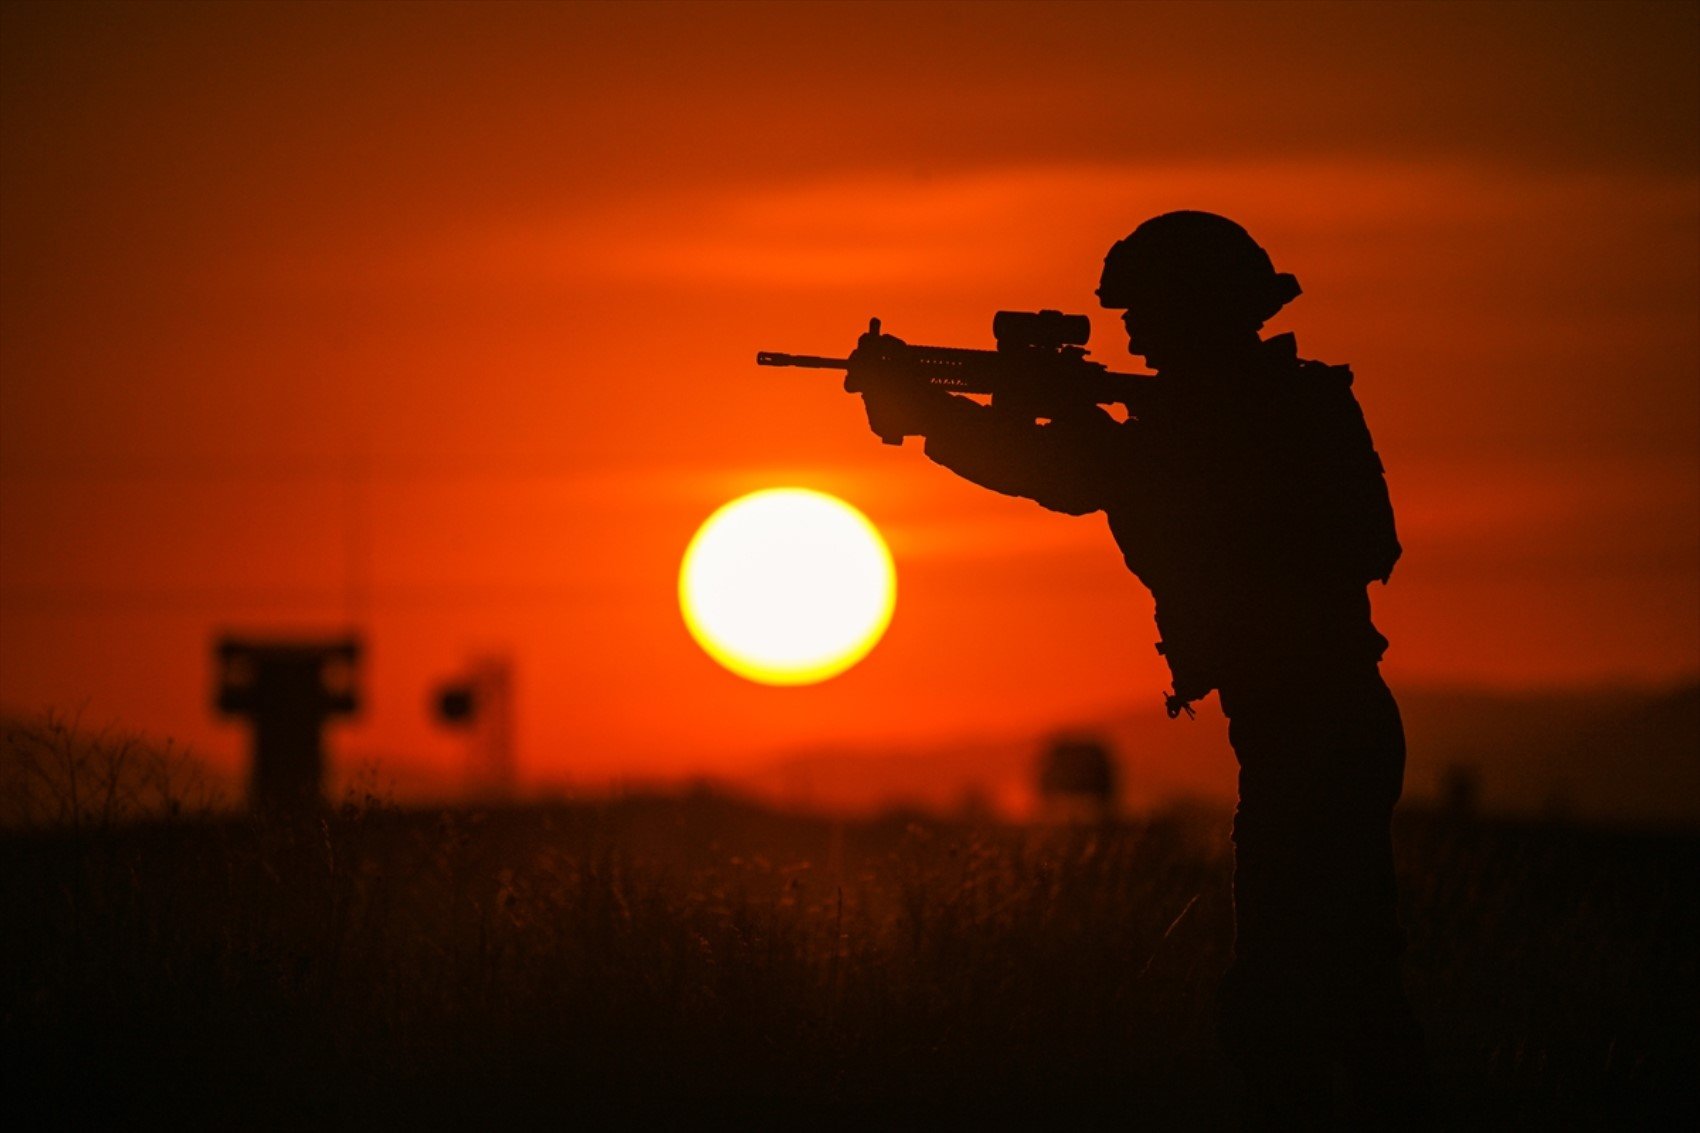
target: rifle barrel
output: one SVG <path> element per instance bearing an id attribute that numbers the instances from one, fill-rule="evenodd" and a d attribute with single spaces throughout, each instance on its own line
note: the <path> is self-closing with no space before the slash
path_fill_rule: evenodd
<path id="1" fill-rule="evenodd" d="M 756 361 L 759 366 L 795 367 L 849 370 L 849 361 L 845 359 L 808 355 L 796 355 L 784 353 L 762 351 L 757 354 Z"/>

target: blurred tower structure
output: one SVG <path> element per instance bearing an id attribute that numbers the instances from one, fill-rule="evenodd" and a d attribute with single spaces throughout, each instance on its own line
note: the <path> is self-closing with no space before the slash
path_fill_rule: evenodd
<path id="1" fill-rule="evenodd" d="M 1447 765 L 1442 773 L 1440 781 L 1439 800 L 1441 812 L 1449 818 L 1458 821 L 1469 821 L 1477 816 L 1481 791 L 1480 773 L 1475 766 L 1462 762 L 1454 762 Z"/>
<path id="2" fill-rule="evenodd" d="M 465 674 L 438 688 L 434 703 L 436 718 L 446 726 L 466 731 L 468 740 L 466 784 L 469 796 L 490 799 L 511 799 L 516 785 L 516 764 L 513 748 L 513 665 L 507 657 L 489 656 L 471 660 Z"/>
<path id="3" fill-rule="evenodd" d="M 254 810 L 275 813 L 311 811 L 322 803 L 326 761 L 323 746 L 323 731 L 327 720 L 353 714 L 359 709 L 358 668 L 363 646 L 353 635 L 325 641 L 283 641 L 222 637 L 215 648 L 219 682 L 214 705 L 219 713 L 249 720 L 254 734 L 249 803 Z"/>
<path id="4" fill-rule="evenodd" d="M 1052 742 L 1041 757 L 1037 769 L 1037 791 L 1043 817 L 1053 821 L 1103 822 L 1114 816 L 1120 786 L 1115 761 L 1108 745 L 1100 739 L 1089 737 L 1061 737 Z"/>

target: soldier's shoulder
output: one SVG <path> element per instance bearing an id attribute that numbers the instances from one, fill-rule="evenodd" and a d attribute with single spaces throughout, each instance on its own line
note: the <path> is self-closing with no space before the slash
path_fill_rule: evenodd
<path id="1" fill-rule="evenodd" d="M 1318 395 L 1337 395 L 1351 390 L 1354 380 L 1354 371 L 1349 364 L 1331 363 L 1315 359 L 1295 358 L 1292 370 L 1295 385 L 1301 389 Z"/>
<path id="2" fill-rule="evenodd" d="M 1351 365 L 1330 363 L 1302 357 L 1298 353 L 1295 336 L 1289 333 L 1272 337 L 1264 342 L 1264 356 L 1268 365 L 1275 373 L 1288 380 L 1290 385 L 1303 389 L 1317 391 L 1352 387 L 1353 373 Z"/>
<path id="3" fill-rule="evenodd" d="M 1334 406 L 1344 408 L 1357 405 L 1353 390 L 1354 374 L 1351 366 L 1298 358 L 1286 385 L 1290 396 L 1295 402 L 1313 407 Z"/>
<path id="4" fill-rule="evenodd" d="M 1336 436 L 1343 430 L 1354 434 L 1362 429 L 1362 413 L 1352 388 L 1354 376 L 1351 366 L 1300 357 L 1290 345 L 1286 364 L 1281 367 L 1280 398 L 1285 407 L 1284 417 L 1299 432 L 1312 437 L 1313 443 L 1323 444 L 1323 438 Z"/>

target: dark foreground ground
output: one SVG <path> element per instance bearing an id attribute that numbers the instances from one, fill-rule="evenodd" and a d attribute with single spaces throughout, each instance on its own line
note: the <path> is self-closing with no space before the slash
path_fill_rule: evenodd
<path id="1" fill-rule="evenodd" d="M 737 1117 L 752 1125 L 1231 1128 L 1234 1095 L 1213 1043 L 1213 988 L 1231 946 L 1225 822 L 1184 816 L 1095 830 L 1051 830 L 893 821 L 845 825 L 695 797 L 482 812 L 420 813 L 356 806 L 299 827 L 226 820 L 11 837 L 0 843 L 0 1001 L 5 1110 L 35 1127 L 167 1120 L 180 1127 L 618 1126 Z M 1699 847 L 1697 840 L 1451 822 L 1406 815 L 1398 829 L 1414 995 L 1433 1042 L 1442 1127 L 1680 1128 L 1695 1109 Z"/>

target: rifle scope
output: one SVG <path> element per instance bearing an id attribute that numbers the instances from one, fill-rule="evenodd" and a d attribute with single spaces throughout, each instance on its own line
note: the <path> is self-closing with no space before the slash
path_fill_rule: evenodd
<path id="1" fill-rule="evenodd" d="M 1090 339 L 1091 325 L 1088 316 L 1065 314 L 1057 310 L 1045 309 L 1037 312 L 999 311 L 994 315 L 992 330 L 1000 349 L 1027 348 L 1055 350 L 1065 346 L 1085 346 Z"/>

